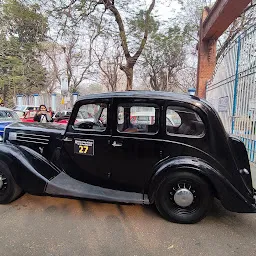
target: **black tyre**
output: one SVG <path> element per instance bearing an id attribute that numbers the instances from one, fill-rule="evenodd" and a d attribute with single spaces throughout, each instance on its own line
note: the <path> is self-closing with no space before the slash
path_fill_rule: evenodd
<path id="1" fill-rule="evenodd" d="M 6 204 L 11 202 L 21 195 L 22 191 L 22 190 L 16 183 L 13 177 L 9 168 L 4 162 L 0 161 L 0 204 Z"/>
<path id="2" fill-rule="evenodd" d="M 212 204 L 213 198 L 212 192 L 210 187 L 208 183 L 202 178 L 190 172 L 181 171 L 172 173 L 165 177 L 160 184 L 156 192 L 155 204 L 158 210 L 163 217 L 168 220 L 174 222 L 186 224 L 190 224 L 195 223 L 199 221 L 205 217 Z"/>

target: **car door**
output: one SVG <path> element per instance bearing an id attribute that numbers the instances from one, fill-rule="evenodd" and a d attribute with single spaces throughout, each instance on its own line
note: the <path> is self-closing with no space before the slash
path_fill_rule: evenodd
<path id="1" fill-rule="evenodd" d="M 114 107 L 113 124 L 111 144 L 113 148 L 113 158 L 111 172 L 111 180 L 113 184 L 118 185 L 121 190 L 138 192 L 143 193 L 153 172 L 154 166 L 162 157 L 161 152 L 163 145 L 161 138 L 160 120 L 161 118 L 161 101 L 151 100 L 150 99 L 114 98 Z M 140 118 L 136 118 L 138 112 L 139 113 L 147 113 L 142 117 L 140 114 Z"/>
<path id="2" fill-rule="evenodd" d="M 106 99 L 104 100 L 98 100 L 82 101 L 75 105 L 74 110 L 72 114 L 63 140 L 63 144 L 61 152 L 62 165 L 64 170 L 72 177 L 83 182 L 104 187 L 108 187 L 108 181 L 110 177 L 111 155 L 112 147 L 110 143 L 111 138 L 110 119 L 108 118 L 110 109 L 111 99 Z M 103 119 L 103 112 L 105 116 Z"/>

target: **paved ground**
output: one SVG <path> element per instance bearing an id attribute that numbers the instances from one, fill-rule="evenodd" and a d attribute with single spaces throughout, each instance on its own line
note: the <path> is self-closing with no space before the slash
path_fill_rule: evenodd
<path id="1" fill-rule="evenodd" d="M 216 200 L 212 213 L 200 223 L 192 225 L 181 225 L 168 222 L 160 218 L 153 207 L 133 205 L 123 205 L 109 204 L 90 201 L 82 201 L 70 199 L 31 196 L 26 194 L 18 200 L 9 205 L 0 205 L 0 256 L 50 255 L 107 255 L 111 256 L 120 255 L 138 256 L 142 255 L 153 256 L 161 255 L 218 256 L 229 256 L 256 255 L 256 214 L 236 214 L 225 211 Z"/>
<path id="2" fill-rule="evenodd" d="M 254 186 L 255 189 L 256 187 L 256 164 L 251 162 L 251 167 L 252 179 Z"/>

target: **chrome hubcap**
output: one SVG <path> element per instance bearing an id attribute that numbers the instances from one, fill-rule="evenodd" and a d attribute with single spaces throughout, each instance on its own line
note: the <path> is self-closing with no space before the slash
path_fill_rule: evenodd
<path id="1" fill-rule="evenodd" d="M 193 194 L 189 189 L 185 188 L 181 188 L 177 190 L 174 195 L 174 200 L 177 205 L 181 207 L 186 207 L 190 206 L 193 202 L 194 198 Z"/>

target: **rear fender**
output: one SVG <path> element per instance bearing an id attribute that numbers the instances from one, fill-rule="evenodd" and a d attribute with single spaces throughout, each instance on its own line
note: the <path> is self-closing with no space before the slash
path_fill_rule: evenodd
<path id="1" fill-rule="evenodd" d="M 54 177 L 61 171 L 41 155 L 29 148 L 24 146 L 18 146 L 11 144 L 0 144 L 0 160 L 8 165 L 17 184 L 26 192 L 37 194 L 43 194 L 45 189 L 46 184 L 49 182 L 49 179 Z"/>
<path id="2" fill-rule="evenodd" d="M 156 192 L 159 187 L 164 179 L 170 172 L 187 171 L 192 172 L 199 175 L 207 181 L 212 188 L 214 193 L 217 198 L 219 198 L 225 208 L 231 211 L 240 212 L 251 212 L 253 207 L 254 199 L 240 193 L 224 175 L 220 172 L 204 161 L 200 159 L 191 157 L 180 157 L 176 158 L 168 159 L 162 163 L 158 166 L 156 171 L 151 179 L 149 190 L 149 199 L 152 204 L 155 200 Z"/>

